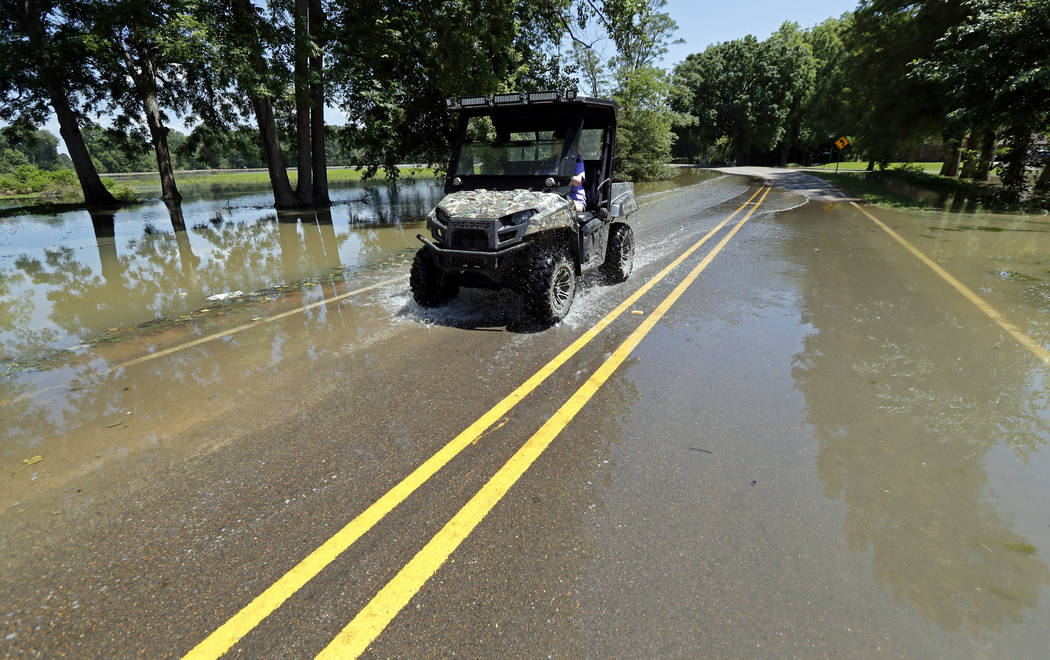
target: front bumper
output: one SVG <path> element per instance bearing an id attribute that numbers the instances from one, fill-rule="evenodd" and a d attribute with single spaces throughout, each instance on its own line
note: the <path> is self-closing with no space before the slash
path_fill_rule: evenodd
<path id="1" fill-rule="evenodd" d="M 527 244 L 522 242 L 503 249 L 491 251 L 485 250 L 459 250 L 440 247 L 420 234 L 416 237 L 428 247 L 435 264 L 442 270 L 464 273 L 469 272 L 477 272 L 492 276 L 499 272 L 515 254 L 525 248 Z"/>

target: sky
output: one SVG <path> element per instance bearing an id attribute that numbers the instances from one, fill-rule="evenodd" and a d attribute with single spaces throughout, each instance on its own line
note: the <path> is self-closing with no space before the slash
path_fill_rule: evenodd
<path id="1" fill-rule="evenodd" d="M 836 17 L 857 7 L 858 0 L 669 0 L 664 9 L 678 25 L 677 37 L 685 42 L 671 46 L 661 62 L 668 70 L 690 54 L 700 52 L 710 44 L 742 38 L 749 33 L 762 40 L 777 30 L 784 21 L 795 21 L 806 29 L 830 17 Z M 340 125 L 344 117 L 337 111 L 326 107 L 326 122 Z M 52 116 L 45 129 L 59 136 L 57 120 Z M 186 132 L 190 131 L 179 120 L 171 118 L 170 127 Z M 63 142 L 59 142 L 59 152 L 68 153 Z"/>
<path id="2" fill-rule="evenodd" d="M 687 55 L 703 51 L 708 45 L 741 38 L 750 33 L 761 40 L 775 32 L 784 21 L 795 21 L 803 28 L 811 27 L 830 17 L 837 17 L 846 12 L 856 9 L 859 0 L 669 0 L 664 9 L 678 25 L 678 37 L 686 42 L 671 47 L 663 59 L 663 65 L 668 68 L 685 59 Z"/>

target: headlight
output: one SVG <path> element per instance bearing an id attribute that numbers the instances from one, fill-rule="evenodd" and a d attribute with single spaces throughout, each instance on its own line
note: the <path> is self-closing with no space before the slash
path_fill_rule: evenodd
<path id="1" fill-rule="evenodd" d="M 531 217 L 538 212 L 534 209 L 527 209 L 529 210 L 520 211 L 500 218 L 500 223 L 504 226 L 510 226 L 519 225 L 528 221 Z"/>
<path id="2" fill-rule="evenodd" d="M 445 211 L 439 207 L 436 210 L 436 220 L 439 224 L 443 226 L 447 226 L 449 222 L 449 217 L 446 211 Z"/>

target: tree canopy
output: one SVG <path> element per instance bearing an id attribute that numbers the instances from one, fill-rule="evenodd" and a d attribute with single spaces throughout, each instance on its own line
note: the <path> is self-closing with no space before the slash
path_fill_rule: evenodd
<path id="1" fill-rule="evenodd" d="M 5 162 L 13 163 L 26 153 L 8 148 L 31 137 L 52 113 L 89 205 L 116 203 L 98 178 L 98 171 L 153 169 L 160 171 L 164 198 L 176 202 L 178 169 L 261 166 L 268 169 L 277 207 L 300 207 L 327 204 L 326 168 L 331 159 L 396 178 L 398 162 L 444 163 L 451 126 L 443 101 L 450 96 L 576 88 L 586 94 L 614 97 L 621 106 L 617 175 L 633 179 L 658 178 L 672 155 L 700 162 L 811 163 L 825 159 L 837 137 L 849 137 L 851 154 L 882 165 L 931 140 L 941 145 L 942 174 L 985 179 L 995 162 L 1010 197 L 1021 199 L 1050 187 L 1050 175 L 1035 176 L 1041 137 L 1050 127 L 1050 4 L 1042 0 L 860 0 L 854 11 L 807 28 L 788 22 L 767 38 L 747 37 L 706 46 L 667 71 L 662 60 L 678 34 L 664 0 L 400 0 L 0 0 L 0 120 L 6 124 Z M 342 111 L 345 125 L 325 125 L 325 109 Z M 189 127 L 188 136 L 168 128 L 174 120 Z M 293 190 L 287 172 L 289 165 L 300 172 Z"/>

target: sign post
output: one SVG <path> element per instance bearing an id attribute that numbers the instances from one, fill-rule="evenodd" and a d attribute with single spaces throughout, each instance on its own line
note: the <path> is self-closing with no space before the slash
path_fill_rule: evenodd
<path id="1" fill-rule="evenodd" d="M 840 152 L 849 144 L 849 140 L 844 136 L 838 138 L 834 143 L 837 148 Z M 838 173 L 839 165 L 840 158 L 836 158 L 836 173 Z"/>

